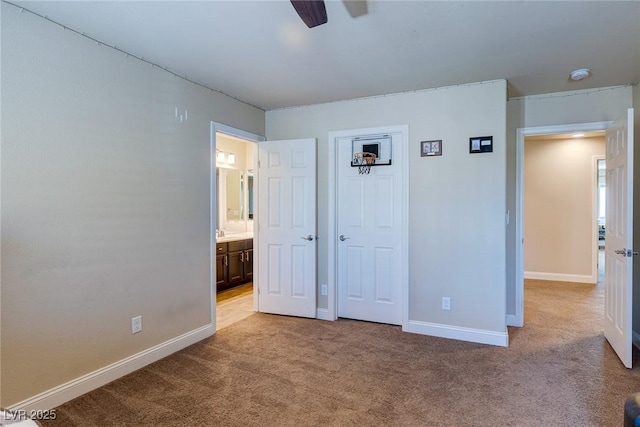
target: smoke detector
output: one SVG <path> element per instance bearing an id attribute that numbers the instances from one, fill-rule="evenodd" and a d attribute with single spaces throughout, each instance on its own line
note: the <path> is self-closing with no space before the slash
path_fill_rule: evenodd
<path id="1" fill-rule="evenodd" d="M 570 79 L 574 81 L 577 81 L 582 80 L 590 76 L 590 69 L 584 68 L 583 69 L 579 69 L 575 70 L 570 73 Z"/>

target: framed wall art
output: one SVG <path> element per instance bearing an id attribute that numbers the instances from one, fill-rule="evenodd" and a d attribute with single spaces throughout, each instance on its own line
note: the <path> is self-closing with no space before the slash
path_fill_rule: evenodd
<path id="1" fill-rule="evenodd" d="M 480 153 L 493 152 L 493 136 L 485 136 L 483 137 L 474 137 L 470 138 L 469 143 L 469 153 Z"/>
<path id="2" fill-rule="evenodd" d="M 439 156 L 443 155 L 442 154 L 442 140 L 432 140 L 430 141 L 421 141 L 421 157 Z"/>

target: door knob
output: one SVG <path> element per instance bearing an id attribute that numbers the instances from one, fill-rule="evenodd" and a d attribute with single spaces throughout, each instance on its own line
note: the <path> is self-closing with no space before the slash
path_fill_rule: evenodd
<path id="1" fill-rule="evenodd" d="M 631 250 L 633 249 L 621 249 L 619 250 L 618 250 L 613 251 L 617 254 L 622 255 L 626 257 L 638 256 L 640 254 L 636 251 Z"/>
<path id="2" fill-rule="evenodd" d="M 312 235 L 308 235 L 305 237 L 300 237 L 303 239 L 309 241 L 313 241 L 314 237 Z"/>
<path id="3" fill-rule="evenodd" d="M 339 238 L 340 241 L 344 241 L 350 238 L 348 237 L 343 236 L 345 235 L 340 235 Z"/>

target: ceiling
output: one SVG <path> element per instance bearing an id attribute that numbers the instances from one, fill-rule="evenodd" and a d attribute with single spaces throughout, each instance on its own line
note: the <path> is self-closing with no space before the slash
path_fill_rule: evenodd
<path id="1" fill-rule="evenodd" d="M 508 79 L 510 97 L 638 83 L 640 79 L 640 1 L 407 1 L 367 1 L 367 14 L 353 19 L 340 0 L 326 0 L 328 23 L 311 29 L 306 27 L 287 0 L 258 1 L 236 0 L 232 1 L 11 1 L 19 6 L 188 78 L 264 110 L 498 79 Z M 576 68 L 591 68 L 592 76 L 580 82 L 569 81 L 569 73 Z"/>

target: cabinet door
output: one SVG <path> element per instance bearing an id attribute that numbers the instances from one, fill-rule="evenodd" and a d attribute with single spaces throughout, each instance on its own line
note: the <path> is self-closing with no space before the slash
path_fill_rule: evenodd
<path id="1" fill-rule="evenodd" d="M 252 281 L 253 277 L 253 249 L 248 249 L 250 250 L 245 251 L 244 264 L 244 277 L 245 281 Z"/>
<path id="2" fill-rule="evenodd" d="M 220 291 L 226 289 L 228 280 L 227 277 L 227 269 L 226 254 L 221 255 L 216 255 L 216 291 Z"/>
<path id="3" fill-rule="evenodd" d="M 228 282 L 229 286 L 233 286 L 239 284 L 243 282 L 243 269 L 244 251 L 236 251 L 234 252 L 229 252 L 228 255 L 229 259 L 228 272 Z"/>

